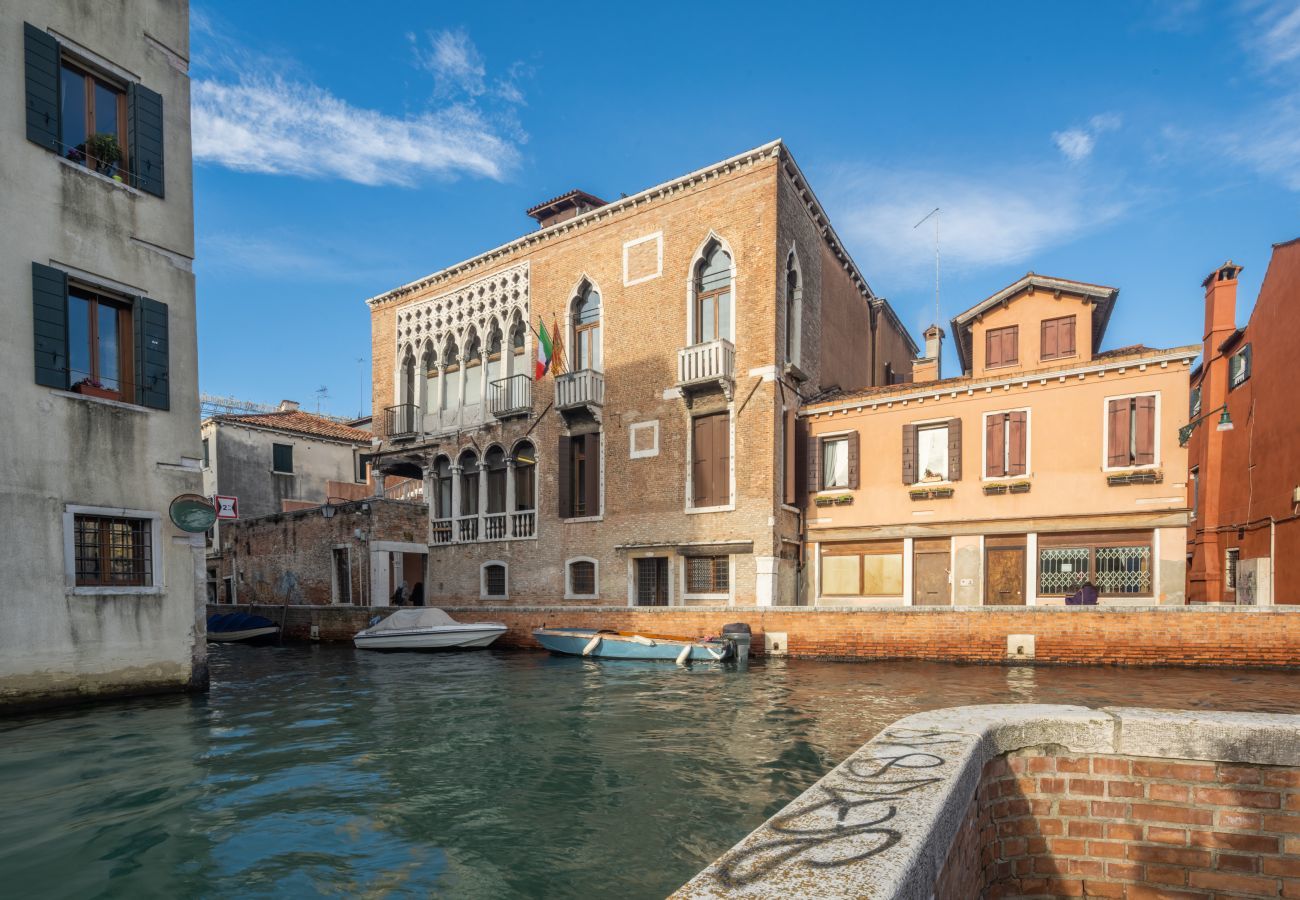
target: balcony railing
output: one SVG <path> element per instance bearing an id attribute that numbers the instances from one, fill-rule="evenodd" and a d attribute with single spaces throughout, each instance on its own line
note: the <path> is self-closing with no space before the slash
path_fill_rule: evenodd
<path id="1" fill-rule="evenodd" d="M 423 480 L 413 479 L 401 479 L 392 484 L 385 484 L 382 495 L 384 499 L 411 502 L 423 503 L 425 499 L 424 486 Z"/>
<path id="2" fill-rule="evenodd" d="M 457 518 L 457 537 L 460 542 L 473 542 L 478 540 L 479 530 L 479 517 L 476 515 L 470 515 Z"/>
<path id="3" fill-rule="evenodd" d="M 585 407 L 599 407 L 603 405 L 605 384 L 602 373 L 591 369 L 585 369 L 562 374 L 556 377 L 556 408 L 562 411 Z"/>
<path id="4" fill-rule="evenodd" d="M 484 517 L 483 527 L 485 540 L 500 540 L 505 538 L 507 533 L 507 515 L 503 513 L 498 514 L 486 514 Z"/>
<path id="5" fill-rule="evenodd" d="M 434 545 L 446 545 L 456 543 L 470 543 L 535 538 L 537 531 L 536 510 L 518 510 L 512 512 L 492 513 L 431 520 L 429 544 Z"/>
<path id="6" fill-rule="evenodd" d="M 414 436 L 417 430 L 417 411 L 414 404 L 401 404 L 385 408 L 385 436 L 389 439 L 398 439 Z"/>
<path id="7" fill-rule="evenodd" d="M 678 361 L 678 386 L 689 387 L 715 382 L 728 386 L 734 381 L 735 355 L 734 345 L 729 340 L 720 339 L 693 345 L 679 350 Z"/>
<path id="8" fill-rule="evenodd" d="M 532 378 L 525 374 L 520 374 L 489 382 L 489 409 L 492 415 L 501 418 L 528 414 L 532 408 L 531 390 Z"/>
<path id="9" fill-rule="evenodd" d="M 536 532 L 536 510 L 520 511 L 511 514 L 511 538 L 529 538 L 534 536 Z"/>
<path id="10" fill-rule="evenodd" d="M 436 545 L 448 544 L 452 543 L 454 530 L 452 519 L 436 519 L 431 521 L 430 534 L 430 543 Z"/>

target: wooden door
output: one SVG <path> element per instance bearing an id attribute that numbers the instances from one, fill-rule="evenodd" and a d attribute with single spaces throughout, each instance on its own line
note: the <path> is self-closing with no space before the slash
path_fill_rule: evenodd
<path id="1" fill-rule="evenodd" d="M 668 559 L 663 557 L 636 559 L 636 605 L 641 606 L 668 606 Z"/>
<path id="2" fill-rule="evenodd" d="M 926 551 L 918 550 L 914 555 L 913 578 L 913 604 L 917 606 L 930 606 L 951 605 L 952 599 L 949 578 L 950 553 L 945 551 Z"/>
<path id="3" fill-rule="evenodd" d="M 985 571 L 986 577 L 984 605 L 1025 605 L 1025 547 L 989 547 L 986 551 Z"/>

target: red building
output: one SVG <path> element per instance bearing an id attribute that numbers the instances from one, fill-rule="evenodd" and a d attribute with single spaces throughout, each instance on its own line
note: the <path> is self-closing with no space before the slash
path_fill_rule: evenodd
<path id="1" fill-rule="evenodd" d="M 1254 309 L 1246 327 L 1236 327 L 1237 276 L 1242 268 L 1229 261 L 1206 277 L 1204 346 L 1201 364 L 1192 374 L 1188 432 L 1189 464 L 1188 499 L 1192 512 L 1188 550 L 1188 602 L 1300 604 L 1300 344 L 1300 238 L 1276 244 Z"/>

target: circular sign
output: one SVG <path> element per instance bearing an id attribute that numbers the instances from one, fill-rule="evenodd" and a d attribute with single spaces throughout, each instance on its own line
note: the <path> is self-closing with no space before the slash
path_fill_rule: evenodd
<path id="1" fill-rule="evenodd" d="M 171 521 L 182 530 L 191 533 L 202 533 L 211 528 L 217 519 L 217 512 L 209 499 L 197 494 L 188 493 L 177 496 L 170 505 L 169 513 Z"/>

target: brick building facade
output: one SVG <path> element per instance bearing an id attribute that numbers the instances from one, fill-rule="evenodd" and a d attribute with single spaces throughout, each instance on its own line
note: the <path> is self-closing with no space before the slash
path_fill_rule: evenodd
<path id="1" fill-rule="evenodd" d="M 611 204 L 576 190 L 530 210 L 541 230 L 368 301 L 372 317 L 374 405 L 383 442 L 373 460 L 378 473 L 425 479 L 429 511 L 428 602 L 570 602 L 592 604 L 797 603 L 801 514 L 795 504 L 794 417 L 804 400 L 830 387 L 865 388 L 908 375 L 917 348 L 886 301 L 875 296 L 839 240 L 786 146 L 777 141 Z M 558 346 L 551 372 L 534 380 L 541 325 Z"/>

